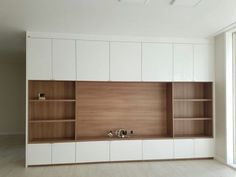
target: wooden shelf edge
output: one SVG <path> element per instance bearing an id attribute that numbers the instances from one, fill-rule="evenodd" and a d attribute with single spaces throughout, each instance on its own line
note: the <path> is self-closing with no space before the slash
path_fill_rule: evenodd
<path id="1" fill-rule="evenodd" d="M 49 139 L 45 138 L 45 139 L 43 138 L 41 139 L 37 139 L 31 140 L 30 139 L 28 143 L 30 144 L 34 144 L 49 143 L 55 143 L 70 142 L 75 142 L 75 139 L 73 138 L 54 138 L 50 139 L 49 137 Z"/>
<path id="2" fill-rule="evenodd" d="M 203 139 L 206 138 L 204 139 L 209 138 L 215 138 L 212 136 L 198 135 L 175 135 L 173 139 Z"/>
<path id="3" fill-rule="evenodd" d="M 186 117 L 188 118 L 172 118 L 176 121 L 192 121 L 190 120 L 194 121 L 207 120 L 214 120 L 211 118 L 203 118 L 199 117 L 195 118 L 190 118 Z"/>
<path id="4" fill-rule="evenodd" d="M 172 99 L 176 102 L 210 102 L 213 100 L 211 99 Z"/>
<path id="5" fill-rule="evenodd" d="M 75 122 L 75 119 L 60 119 L 62 120 L 58 119 L 54 119 L 56 120 L 51 119 L 49 120 L 29 120 L 29 123 L 58 123 L 62 122 L 60 123 L 67 122 Z"/>
<path id="6" fill-rule="evenodd" d="M 177 135 L 179 136 L 169 137 L 158 137 L 134 138 L 111 138 L 107 137 L 101 138 L 76 138 L 78 139 L 70 138 L 64 138 L 42 139 L 38 139 L 29 141 L 28 144 L 33 144 L 50 143 L 54 143 L 71 142 L 82 142 L 99 141 L 117 141 L 134 140 L 159 140 L 182 139 L 203 139 L 214 138 L 213 136 L 195 135 L 188 135 L 190 136 L 184 135 Z"/>
<path id="7" fill-rule="evenodd" d="M 76 102 L 76 100 L 74 99 L 57 99 L 53 100 L 55 99 L 42 100 L 30 99 L 29 102 Z"/>

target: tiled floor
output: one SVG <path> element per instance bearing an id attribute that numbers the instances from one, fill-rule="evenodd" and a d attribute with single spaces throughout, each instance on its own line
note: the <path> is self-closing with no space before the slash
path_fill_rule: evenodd
<path id="1" fill-rule="evenodd" d="M 171 161 L 147 162 L 121 163 L 92 164 L 82 165 L 74 165 L 52 166 L 36 167 L 24 168 L 24 138 L 21 136 L 0 136 L 0 177 L 236 177 L 236 171 L 226 166 L 221 164 L 214 160 L 205 160 Z"/>

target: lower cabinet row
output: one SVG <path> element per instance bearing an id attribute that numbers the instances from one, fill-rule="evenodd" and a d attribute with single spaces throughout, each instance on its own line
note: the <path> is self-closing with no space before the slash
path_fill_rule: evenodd
<path id="1" fill-rule="evenodd" d="M 166 140 L 127 140 L 105 141 L 97 141 L 79 142 L 63 143 L 41 144 L 28 144 L 27 153 L 27 165 L 40 165 L 55 164 L 78 163 L 100 162 L 117 161 L 127 161 L 150 160 L 175 159 L 198 158 L 206 158 L 214 156 L 214 139 L 182 139 L 172 140 L 168 139 Z"/>

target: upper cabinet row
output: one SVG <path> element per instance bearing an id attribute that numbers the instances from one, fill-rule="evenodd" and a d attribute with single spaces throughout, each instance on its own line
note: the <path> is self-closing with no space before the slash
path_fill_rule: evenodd
<path id="1" fill-rule="evenodd" d="M 178 44 L 156 43 L 116 42 L 91 41 L 77 40 L 46 39 L 28 38 L 27 45 L 27 78 L 30 80 L 74 80 L 97 81 L 181 81 L 214 81 L 214 50 L 212 45 L 204 44 Z"/>

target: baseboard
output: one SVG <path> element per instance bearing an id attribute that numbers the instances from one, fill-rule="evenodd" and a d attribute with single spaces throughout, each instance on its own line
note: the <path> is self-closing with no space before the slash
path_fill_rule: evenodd
<path id="1" fill-rule="evenodd" d="M 215 155 L 214 159 L 226 165 L 227 165 L 226 159 L 222 158 L 221 156 Z"/>
<path id="2" fill-rule="evenodd" d="M 25 135 L 25 132 L 0 132 L 0 135 Z"/>

